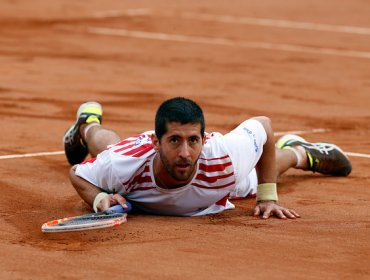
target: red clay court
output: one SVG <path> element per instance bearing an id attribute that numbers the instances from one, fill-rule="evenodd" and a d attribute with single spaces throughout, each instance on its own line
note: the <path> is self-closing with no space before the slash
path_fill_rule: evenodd
<path id="1" fill-rule="evenodd" d="M 241 1 L 195 0 L 179 1 L 120 1 L 4 0 L 0 5 L 0 110 L 1 117 L 0 166 L 0 252 L 0 279 L 300 279 L 370 279 L 370 3 L 362 0 L 295 1 L 291 0 Z M 300 212 L 302 219 L 283 221 L 273 217 L 267 221 L 252 217 L 254 199 L 235 201 L 236 209 L 218 215 L 195 218 L 167 217 L 136 214 L 128 216 L 128 222 L 116 228 L 71 233 L 43 234 L 40 228 L 43 223 L 53 219 L 90 213 L 91 209 L 79 198 L 68 179 L 69 166 L 63 154 L 62 135 L 73 121 L 76 109 L 83 101 L 96 100 L 104 106 L 104 123 L 125 137 L 153 128 L 155 110 L 163 100 L 175 96 L 185 96 L 198 102 L 204 108 L 208 131 L 226 132 L 247 118 L 258 115 L 267 115 L 272 119 L 277 136 L 289 131 L 295 131 L 310 141 L 327 141 L 336 143 L 349 154 L 354 169 L 348 178 L 336 178 L 292 170 L 279 179 L 279 203 Z"/>

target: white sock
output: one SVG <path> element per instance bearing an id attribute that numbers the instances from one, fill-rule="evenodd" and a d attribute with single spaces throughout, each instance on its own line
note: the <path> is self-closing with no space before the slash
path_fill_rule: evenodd
<path id="1" fill-rule="evenodd" d="M 100 123 L 95 122 L 91 122 L 93 123 L 88 124 L 84 129 L 83 133 L 84 139 L 87 139 L 87 134 L 90 129 L 95 126 L 100 126 Z"/>
<path id="2" fill-rule="evenodd" d="M 296 146 L 289 149 L 292 150 L 296 156 L 297 160 L 296 168 L 305 168 L 307 164 L 307 156 L 304 148 L 300 146 Z"/>

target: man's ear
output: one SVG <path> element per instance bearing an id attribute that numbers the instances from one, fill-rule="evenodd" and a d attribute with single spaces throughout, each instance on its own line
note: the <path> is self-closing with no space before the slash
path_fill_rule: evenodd
<path id="1" fill-rule="evenodd" d="M 151 138 L 153 145 L 155 151 L 158 152 L 159 150 L 159 145 L 160 145 L 158 137 L 154 134 L 153 135 L 152 133 Z"/>

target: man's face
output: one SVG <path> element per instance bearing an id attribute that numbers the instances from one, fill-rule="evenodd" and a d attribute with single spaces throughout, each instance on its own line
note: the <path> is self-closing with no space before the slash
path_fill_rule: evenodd
<path id="1" fill-rule="evenodd" d="M 183 124 L 175 122 L 167 123 L 167 132 L 162 137 L 160 143 L 158 141 L 154 143 L 157 146 L 161 161 L 170 176 L 176 181 L 181 181 L 183 182 L 189 180 L 194 173 L 197 161 L 200 155 L 204 142 L 201 135 L 201 124 Z"/>

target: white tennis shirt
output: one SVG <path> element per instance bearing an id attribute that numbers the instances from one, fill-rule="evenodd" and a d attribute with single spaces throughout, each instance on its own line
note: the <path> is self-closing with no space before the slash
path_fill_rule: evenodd
<path id="1" fill-rule="evenodd" d="M 255 120 L 247 120 L 232 131 L 224 135 L 216 132 L 208 134 L 196 167 L 196 172 L 191 182 L 184 186 L 174 189 L 163 189 L 156 184 L 153 172 L 153 161 L 156 153 L 152 145 L 151 136 L 155 131 L 149 131 L 133 137 L 128 138 L 110 147 L 95 158 L 86 161 L 78 166 L 76 170 L 76 175 L 84 179 L 108 193 L 119 193 L 134 203 L 134 205 L 142 210 L 153 214 L 187 216 L 197 216 L 222 212 L 226 209 L 231 209 L 235 207 L 229 200 L 230 197 L 243 197 L 255 195 L 257 183 L 256 173 L 254 168 L 260 158 L 267 136 L 262 124 Z"/>

